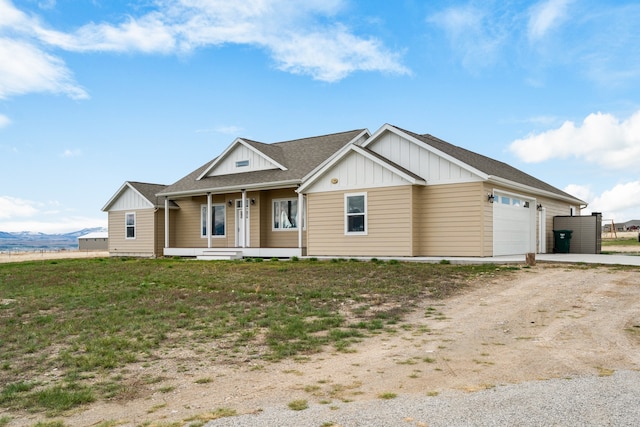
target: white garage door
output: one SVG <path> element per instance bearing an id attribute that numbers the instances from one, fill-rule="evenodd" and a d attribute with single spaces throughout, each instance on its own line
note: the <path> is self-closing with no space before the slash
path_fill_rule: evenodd
<path id="1" fill-rule="evenodd" d="M 493 212 L 493 227 L 494 233 L 493 250 L 494 256 L 505 255 L 523 254 L 535 251 L 534 239 L 535 225 L 535 205 L 533 201 L 505 194 L 495 193 Z"/>

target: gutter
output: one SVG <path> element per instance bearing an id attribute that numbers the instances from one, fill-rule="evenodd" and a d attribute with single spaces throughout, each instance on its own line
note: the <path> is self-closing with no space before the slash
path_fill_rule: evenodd
<path id="1" fill-rule="evenodd" d="M 223 187 L 203 188 L 201 189 L 175 192 L 169 192 L 167 193 L 163 192 L 155 194 L 158 197 L 176 197 L 185 196 L 202 195 L 207 193 L 220 194 L 234 192 L 239 192 L 243 190 L 266 190 L 292 187 L 296 187 L 302 182 L 298 179 L 290 180 L 270 183 L 266 185 L 263 183 L 245 184 Z"/>
<path id="2" fill-rule="evenodd" d="M 534 187 L 519 183 L 495 176 L 491 175 L 488 179 L 488 182 L 490 182 L 504 185 L 530 192 L 535 194 L 536 193 L 548 196 L 549 197 L 562 200 L 570 203 L 574 203 L 578 205 L 584 205 L 584 207 L 588 206 L 588 203 L 582 200 L 576 198 L 564 196 L 556 193 Z"/>

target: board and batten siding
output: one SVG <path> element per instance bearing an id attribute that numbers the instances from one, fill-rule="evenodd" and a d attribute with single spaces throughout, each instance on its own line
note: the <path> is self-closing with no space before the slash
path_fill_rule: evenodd
<path id="1" fill-rule="evenodd" d="M 413 245 L 412 234 L 414 209 L 411 210 L 413 193 L 411 184 L 403 186 L 362 189 L 355 191 L 340 191 L 320 193 L 312 193 L 307 196 L 308 207 L 307 214 L 308 227 L 307 242 L 307 255 L 312 256 L 412 256 Z M 367 192 L 367 235 L 345 235 L 345 194 Z"/>
<path id="2" fill-rule="evenodd" d="M 417 226 L 415 236 L 417 240 L 417 256 L 472 256 L 476 257 L 491 256 L 492 241 L 487 233 L 491 228 L 486 221 L 488 206 L 481 182 L 416 187 L 415 205 Z"/>
<path id="3" fill-rule="evenodd" d="M 118 197 L 110 207 L 108 211 L 123 211 L 125 210 L 129 212 L 134 211 L 141 209 L 149 209 L 155 207 L 147 199 L 142 196 L 136 191 L 130 187 L 127 187 Z"/>
<path id="4" fill-rule="evenodd" d="M 149 257 L 160 256 L 162 252 L 156 252 L 154 239 L 155 237 L 155 209 L 143 209 L 134 211 L 110 211 L 108 215 L 109 239 L 109 251 L 111 256 L 128 256 Z M 126 239 L 125 214 L 135 212 L 135 231 L 136 237 L 133 239 Z"/>
<path id="5" fill-rule="evenodd" d="M 470 171 L 424 147 L 404 138 L 399 135 L 392 132 L 386 132 L 373 143 L 366 147 L 423 178 L 430 184 L 434 185 L 448 183 L 454 183 L 474 181 L 478 182 L 482 179 Z"/>
<path id="6" fill-rule="evenodd" d="M 237 144 L 235 148 L 223 159 L 215 166 L 214 170 L 209 173 L 209 176 L 215 176 L 264 170 L 275 169 L 279 168 L 275 164 L 271 162 L 262 155 L 242 144 Z M 248 165 L 244 166 L 237 166 L 237 162 L 248 162 Z"/>
<path id="7" fill-rule="evenodd" d="M 328 171 L 324 173 L 322 177 L 304 192 L 308 194 L 312 193 L 353 190 L 362 188 L 381 187 L 389 186 L 394 187 L 409 184 L 403 178 L 377 163 L 355 152 L 351 152 L 341 161 Z"/>

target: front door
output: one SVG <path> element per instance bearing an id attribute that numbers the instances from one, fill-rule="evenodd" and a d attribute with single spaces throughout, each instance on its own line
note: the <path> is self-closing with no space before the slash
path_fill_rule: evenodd
<path id="1" fill-rule="evenodd" d="M 236 200 L 236 215 L 235 219 L 236 227 L 236 247 L 250 247 L 249 236 L 250 236 L 249 229 L 250 231 L 249 215 L 248 198 L 246 201 L 244 211 L 242 208 L 242 199 L 238 199 L 240 200 Z M 245 233 L 246 235 L 246 241 L 245 238 Z"/>

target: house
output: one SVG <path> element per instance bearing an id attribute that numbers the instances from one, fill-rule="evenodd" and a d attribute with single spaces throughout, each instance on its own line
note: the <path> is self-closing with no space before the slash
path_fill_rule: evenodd
<path id="1" fill-rule="evenodd" d="M 126 181 L 101 210 L 108 212 L 108 226 L 109 234 L 108 249 L 111 256 L 163 257 L 164 231 L 164 217 L 165 201 L 155 195 L 167 187 L 164 185 Z M 174 203 L 169 203 L 169 209 L 178 208 Z"/>
<path id="2" fill-rule="evenodd" d="M 78 237 L 78 251 L 108 251 L 108 232 L 93 232 Z"/>
<path id="3" fill-rule="evenodd" d="M 218 156 L 169 186 L 126 182 L 102 209 L 109 214 L 110 251 L 113 255 L 186 256 L 207 259 L 247 257 L 336 256 L 361 256 L 372 257 L 465 256 L 480 257 L 553 251 L 552 216 L 579 214 L 585 202 L 511 166 L 446 142 L 427 134 L 417 134 L 386 123 L 373 134 L 364 129 L 269 144 L 238 138 Z"/>

